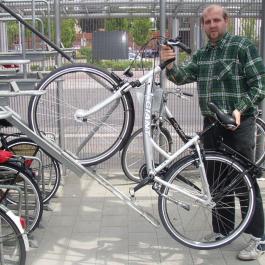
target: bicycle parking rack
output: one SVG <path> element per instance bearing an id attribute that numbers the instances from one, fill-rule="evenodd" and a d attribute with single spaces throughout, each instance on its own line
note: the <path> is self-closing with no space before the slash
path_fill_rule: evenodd
<path id="1" fill-rule="evenodd" d="M 139 214 L 152 224 L 157 227 L 159 226 L 159 221 L 149 213 L 144 210 L 132 199 L 120 191 L 114 186 L 105 178 L 101 175 L 96 172 L 94 172 L 89 168 L 84 167 L 81 163 L 70 154 L 60 148 L 54 143 L 39 136 L 29 128 L 26 123 L 21 120 L 17 113 L 16 113 L 11 109 L 7 106 L 7 97 L 3 101 L 1 96 L 2 92 L 0 92 L 0 106 L 2 111 L 0 113 L 0 119 L 5 119 L 27 136 L 44 150 L 48 152 L 52 156 L 80 177 L 85 174 L 91 177 L 95 180 L 101 185 L 120 199 L 124 202 Z M 33 91 L 35 93 L 40 91 Z M 28 93 L 32 92 L 32 91 L 28 91 Z M 26 90 L 22 92 L 27 92 Z M 11 94 L 13 93 L 9 92 Z"/>
<path id="2" fill-rule="evenodd" d="M 12 110 L 9 106 L 9 97 L 21 95 L 25 95 L 36 96 L 40 95 L 46 91 L 28 90 L 20 91 L 17 85 L 14 92 L 6 91 L 0 91 L 0 109 L 3 111 L 0 111 L 0 119 L 5 119 L 9 122 L 15 127 L 27 136 L 44 150 L 48 152 L 50 155 L 68 168 L 80 177 L 85 174 L 91 177 L 95 180 L 101 185 L 120 199 L 124 202 L 153 225 L 157 227 L 160 225 L 159 221 L 153 216 L 140 207 L 133 198 L 127 196 L 110 183 L 106 178 L 89 168 L 84 167 L 78 160 L 74 158 L 74 155 L 72 155 L 63 150 L 54 143 L 46 139 L 46 140 L 41 137 L 31 130 L 24 121 L 22 121 L 18 114 Z M 26 27 L 47 43 L 51 47 L 53 48 L 65 58 L 73 63 L 74 61 L 72 58 L 56 45 L 25 21 L 24 21 L 22 17 L 15 13 L 0 0 L 0 7 L 2 8 Z"/>

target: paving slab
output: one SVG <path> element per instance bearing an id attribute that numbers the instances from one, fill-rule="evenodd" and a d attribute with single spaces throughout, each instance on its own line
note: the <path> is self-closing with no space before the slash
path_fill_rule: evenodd
<path id="1" fill-rule="evenodd" d="M 27 254 L 27 265 L 135 265 L 156 265 L 160 264 L 167 265 L 228 265 L 247 264 L 236 259 L 237 252 L 245 246 L 248 238 L 243 235 L 228 246 L 218 249 L 205 251 L 190 249 L 173 240 L 162 227 L 156 228 L 95 181 L 89 177 L 80 178 L 69 172 L 64 178 L 64 184 L 59 189 L 57 196 L 51 200 L 49 205 L 52 211 L 45 211 L 40 228 L 35 230 L 33 236 L 38 242 L 39 248 L 31 248 Z M 137 194 L 137 202 L 151 213 L 157 216 L 156 195 L 148 185 Z M 105 176 L 120 190 L 127 192 L 133 183 L 127 180 L 122 172 L 104 172 Z M 265 254 L 259 260 L 247 262 L 248 265 L 265 265 Z M 261 180 L 260 185 L 265 199 L 265 180 Z"/>

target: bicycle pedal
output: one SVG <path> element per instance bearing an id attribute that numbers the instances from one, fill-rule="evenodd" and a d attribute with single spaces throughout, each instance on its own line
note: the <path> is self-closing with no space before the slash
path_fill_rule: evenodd
<path id="1" fill-rule="evenodd" d="M 135 200 L 135 192 L 134 188 L 130 188 L 129 190 L 130 198 Z"/>

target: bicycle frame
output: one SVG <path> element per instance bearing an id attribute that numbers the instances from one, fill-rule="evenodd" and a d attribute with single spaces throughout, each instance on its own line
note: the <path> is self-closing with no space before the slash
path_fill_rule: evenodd
<path id="1" fill-rule="evenodd" d="M 147 154 L 148 172 L 153 175 L 156 182 L 166 186 L 185 195 L 196 199 L 205 205 L 209 205 L 211 202 L 211 197 L 200 150 L 198 143 L 200 137 L 197 135 L 189 141 L 174 154 L 172 155 L 168 155 L 152 141 L 151 134 L 151 112 L 152 104 L 151 100 L 152 96 L 152 91 L 153 79 L 155 75 L 161 72 L 161 66 L 156 66 L 155 68 L 144 75 L 138 81 L 128 82 L 124 83 L 112 96 L 101 102 L 89 110 L 82 110 L 80 118 L 84 118 L 102 108 L 111 102 L 117 100 L 122 97 L 123 94 L 135 87 L 139 87 L 146 84 L 147 88 L 145 93 L 144 108 L 144 117 L 143 121 L 145 130 L 144 137 L 144 146 L 145 154 Z M 96 181 L 122 200 L 141 215 L 154 225 L 158 226 L 159 222 L 152 216 L 141 209 L 132 199 L 121 192 L 102 176 L 83 166 L 74 155 L 63 150 L 54 143 L 48 140 L 43 138 L 30 129 L 26 123 L 22 121 L 18 114 L 8 107 L 9 103 L 8 97 L 23 95 L 31 95 L 38 96 L 46 92 L 44 91 L 29 90 L 27 91 L 20 91 L 18 87 L 16 91 L 0 91 L 0 98 L 0 119 L 5 119 L 24 134 L 30 138 L 44 150 L 57 160 L 79 176 L 86 174 L 95 179 Z M 191 146 L 195 146 L 197 152 L 199 156 L 202 179 L 204 189 L 199 196 L 186 192 L 174 185 L 167 183 L 155 175 L 172 161 Z M 157 149 L 160 153 L 166 157 L 165 161 L 155 169 L 153 167 L 153 160 L 152 155 L 153 148 Z"/>
<path id="2" fill-rule="evenodd" d="M 204 166 L 202 155 L 200 149 L 199 142 L 200 136 L 196 134 L 193 138 L 188 141 L 180 148 L 176 152 L 171 155 L 166 152 L 155 142 L 151 136 L 152 134 L 151 130 L 152 116 L 152 106 L 153 102 L 152 98 L 153 96 L 152 92 L 153 86 L 153 75 L 148 75 L 148 78 L 146 82 L 144 101 L 143 116 L 143 120 L 142 124 L 143 130 L 144 148 L 144 152 L 146 161 L 147 171 L 148 175 L 154 177 L 154 181 L 173 190 L 181 193 L 186 196 L 193 198 L 205 205 L 211 204 L 212 197 L 211 196 L 209 187 Z M 176 185 L 170 184 L 163 180 L 157 175 L 161 170 L 167 166 L 174 160 L 182 153 L 186 150 L 190 148 L 191 146 L 195 146 L 195 149 L 198 155 L 199 161 L 199 165 L 201 174 L 201 178 L 203 190 L 201 195 L 197 196 L 186 191 Z M 153 152 L 155 148 L 160 154 L 166 158 L 161 164 L 154 168 L 155 163 L 153 157 Z M 171 114 L 167 108 L 167 114 Z M 205 197 L 207 198 L 205 201 Z"/>

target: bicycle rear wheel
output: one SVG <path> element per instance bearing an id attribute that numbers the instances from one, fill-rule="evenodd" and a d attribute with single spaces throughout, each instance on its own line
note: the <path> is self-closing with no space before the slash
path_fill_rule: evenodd
<path id="1" fill-rule="evenodd" d="M 56 137 L 58 144 L 75 158 L 79 159 L 82 164 L 87 165 L 97 164 L 104 161 L 121 149 L 131 134 L 134 122 L 134 110 L 132 98 L 129 92 L 125 93 L 121 97 L 95 113 L 89 116 L 81 122 L 76 121 L 74 117 L 77 110 L 87 110 L 103 100 L 110 97 L 116 90 L 120 80 L 106 71 L 97 68 L 86 64 L 73 64 L 61 67 L 52 72 L 43 79 L 36 89 L 47 91 L 44 95 L 31 98 L 29 106 L 29 126 L 38 134 L 43 136 L 43 132 L 53 133 Z"/>
<path id="2" fill-rule="evenodd" d="M 204 158 L 206 173 L 208 177 L 208 182 L 212 198 L 213 205 L 208 205 L 201 203 L 197 199 L 182 194 L 166 187 L 162 187 L 158 202 L 159 214 L 165 228 L 174 239 L 189 247 L 197 249 L 210 249 L 220 247 L 229 243 L 242 233 L 252 218 L 255 206 L 255 195 L 250 177 L 244 172 L 244 168 L 235 161 L 218 153 L 206 153 Z M 189 195 L 195 195 L 200 198 L 206 198 L 202 188 L 206 188 L 200 177 L 200 169 L 198 157 L 193 155 L 185 157 L 171 166 L 166 175 L 166 181 L 179 187 L 182 191 L 186 191 Z"/>
<path id="3" fill-rule="evenodd" d="M 24 156 L 31 156 L 40 159 L 41 163 L 41 168 L 39 168 L 40 164 L 36 161 L 31 159 L 26 160 L 25 163 L 32 171 L 35 179 L 40 189 L 42 196 L 43 203 L 47 203 L 56 193 L 59 187 L 61 179 L 61 173 L 59 163 L 37 145 L 28 138 L 22 137 L 7 142 L 7 146 L 8 150 L 12 151 L 14 154 Z"/>
<path id="4" fill-rule="evenodd" d="M 142 128 L 134 132 L 129 139 L 123 149 L 121 157 L 122 168 L 126 176 L 131 180 L 136 182 L 140 182 L 142 178 L 139 173 L 140 169 L 145 165 L 145 160 L 143 146 L 143 130 Z M 172 140 L 171 136 L 169 132 L 165 127 L 161 127 L 158 135 L 152 137 L 160 140 L 160 147 L 167 152 L 171 152 L 172 146 Z M 158 164 L 160 157 L 158 151 L 154 155 L 155 160 Z"/>
<path id="5" fill-rule="evenodd" d="M 25 231 L 29 232 L 33 231 L 38 225 L 41 219 L 43 212 L 43 204 L 42 200 L 41 193 L 37 184 L 32 178 L 30 174 L 22 167 L 14 164 L 8 163 L 0 164 L 0 184 L 14 186 L 14 188 L 9 188 L 11 189 L 3 188 L 0 189 L 1 198 L 1 202 L 8 208 L 12 210 L 15 214 L 23 217 L 26 221 L 26 226 Z M 19 190 L 15 189 L 15 188 L 19 188 Z"/>
<path id="6" fill-rule="evenodd" d="M 24 265 L 26 261 L 26 251 L 24 242 L 22 238 L 22 236 L 17 226 L 12 219 L 8 216 L 6 212 L 0 208 L 0 264 L 7 265 Z"/>

